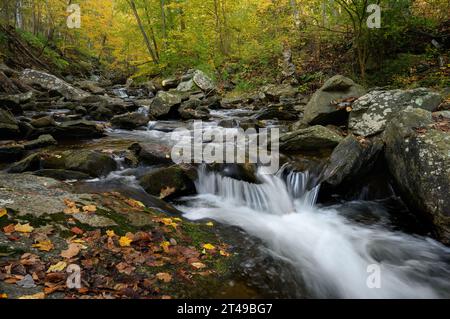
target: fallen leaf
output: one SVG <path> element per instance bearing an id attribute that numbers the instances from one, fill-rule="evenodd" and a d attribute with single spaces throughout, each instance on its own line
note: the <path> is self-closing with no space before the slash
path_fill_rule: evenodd
<path id="1" fill-rule="evenodd" d="M 9 234 L 14 232 L 15 230 L 15 226 L 14 224 L 10 224 L 10 225 L 4 227 L 3 230 L 5 233 Z"/>
<path id="2" fill-rule="evenodd" d="M 211 244 L 204 244 L 203 247 L 204 249 L 209 250 L 214 250 L 215 248 L 216 247 Z"/>
<path id="3" fill-rule="evenodd" d="M 176 188 L 172 187 L 167 187 L 162 189 L 161 190 L 160 195 L 160 199 L 163 199 L 173 194 L 176 190 Z"/>
<path id="4" fill-rule="evenodd" d="M 195 262 L 190 265 L 197 269 L 202 269 L 206 268 L 206 265 L 200 262 Z"/>
<path id="5" fill-rule="evenodd" d="M 231 256 L 229 255 L 231 254 L 223 250 L 219 250 L 221 251 L 219 252 L 221 256 L 227 257 Z"/>
<path id="6" fill-rule="evenodd" d="M 43 292 L 39 292 L 41 293 L 37 293 L 33 295 L 25 295 L 18 298 L 19 299 L 45 299 L 45 293 Z"/>
<path id="7" fill-rule="evenodd" d="M 136 208 L 145 208 L 145 206 L 142 202 L 132 199 L 126 199 L 125 202 L 130 206 Z"/>
<path id="8" fill-rule="evenodd" d="M 79 254 L 80 250 L 81 249 L 80 244 L 74 243 L 70 243 L 68 249 L 61 252 L 61 256 L 68 259 L 72 258 Z"/>
<path id="9" fill-rule="evenodd" d="M 83 230 L 77 227 L 73 227 L 72 229 L 71 227 L 71 232 L 77 235 L 81 235 L 85 232 Z"/>
<path id="10" fill-rule="evenodd" d="M 163 248 L 164 252 L 168 253 L 169 252 L 170 242 L 166 241 L 163 242 L 159 245 Z"/>
<path id="11" fill-rule="evenodd" d="M 30 233 L 35 229 L 28 223 L 23 225 L 19 223 L 20 224 L 15 225 L 14 228 L 16 232 L 26 233 Z"/>
<path id="12" fill-rule="evenodd" d="M 63 210 L 65 211 L 62 211 L 66 214 L 76 214 L 80 213 L 80 210 L 76 207 L 69 207 Z"/>
<path id="13" fill-rule="evenodd" d="M 209 222 L 205 224 L 207 225 L 205 226 L 214 227 L 214 223 L 213 222 Z"/>
<path id="14" fill-rule="evenodd" d="M 67 267 L 67 263 L 63 261 L 61 261 L 57 263 L 53 265 L 52 265 L 48 268 L 47 273 L 60 272 L 65 271 L 63 270 Z"/>
<path id="15" fill-rule="evenodd" d="M 84 206 L 82 207 L 83 211 L 83 212 L 88 213 L 93 213 L 97 211 L 97 207 L 94 205 L 86 205 L 88 206 Z"/>
<path id="16" fill-rule="evenodd" d="M 0 211 L 0 218 L 7 215 L 7 210 L 5 208 L 1 208 Z"/>
<path id="17" fill-rule="evenodd" d="M 40 251 L 44 251 L 48 252 L 52 250 L 54 247 L 53 243 L 49 240 L 45 241 L 42 241 L 36 244 L 35 244 L 31 246 L 40 250 Z"/>
<path id="18" fill-rule="evenodd" d="M 129 238 L 125 236 L 122 236 L 119 240 L 119 245 L 122 247 L 130 247 L 130 246 L 132 242 L 133 241 Z"/>
<path id="19" fill-rule="evenodd" d="M 3 294 L 0 294 L 0 299 L 7 299 L 8 297 L 9 296 L 5 293 L 1 293 Z"/>
<path id="20" fill-rule="evenodd" d="M 106 233 L 109 238 L 115 237 L 116 235 L 114 231 L 115 230 L 107 230 Z"/>
<path id="21" fill-rule="evenodd" d="M 156 273 L 156 278 L 159 280 L 164 282 L 167 283 L 172 281 L 172 276 L 170 274 L 166 273 L 158 273 L 157 275 Z"/>

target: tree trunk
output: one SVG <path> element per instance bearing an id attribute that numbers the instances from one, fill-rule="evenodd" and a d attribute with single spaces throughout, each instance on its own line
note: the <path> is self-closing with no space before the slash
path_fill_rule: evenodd
<path id="1" fill-rule="evenodd" d="M 132 10 L 137 22 L 144 39 L 146 45 L 150 55 L 153 61 L 157 64 L 159 64 L 159 61 L 151 45 L 150 41 L 146 32 L 144 28 L 136 7 L 134 0 L 128 0 L 128 2 Z"/>

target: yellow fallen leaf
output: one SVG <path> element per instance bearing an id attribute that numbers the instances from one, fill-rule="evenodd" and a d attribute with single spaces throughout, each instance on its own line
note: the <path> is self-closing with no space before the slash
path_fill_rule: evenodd
<path id="1" fill-rule="evenodd" d="M 200 262 L 195 262 L 190 265 L 197 269 L 201 269 L 206 268 L 206 265 Z"/>
<path id="2" fill-rule="evenodd" d="M 122 247 L 130 247 L 130 246 L 132 242 L 133 241 L 129 238 L 125 236 L 122 236 L 119 240 L 119 245 Z"/>
<path id="3" fill-rule="evenodd" d="M 85 240 L 81 239 L 74 239 L 70 241 L 72 242 L 71 243 L 83 244 L 86 243 Z"/>
<path id="4" fill-rule="evenodd" d="M 145 208 L 145 206 L 142 202 L 132 199 L 128 199 L 124 201 L 126 202 L 126 203 L 132 207 L 137 208 Z"/>
<path id="5" fill-rule="evenodd" d="M 63 270 L 67 267 L 67 263 L 63 261 L 61 261 L 56 264 L 52 265 L 51 265 L 47 271 L 47 273 L 60 272 L 65 271 Z"/>
<path id="6" fill-rule="evenodd" d="M 0 218 L 6 215 L 7 215 L 7 210 L 5 208 L 1 208 L 0 211 Z"/>
<path id="7" fill-rule="evenodd" d="M 69 215 L 72 214 L 76 214 L 80 213 L 80 209 L 79 209 L 76 207 L 69 207 L 65 209 L 64 209 L 63 213 L 64 211 L 64 213 Z"/>
<path id="8" fill-rule="evenodd" d="M 211 244 L 206 244 L 202 246 L 204 247 L 203 248 L 207 250 L 214 250 L 215 248 L 216 247 Z"/>
<path id="9" fill-rule="evenodd" d="M 15 228 L 14 228 L 16 232 L 26 233 L 30 233 L 35 229 L 28 223 L 23 225 L 19 223 L 20 224 L 15 225 Z"/>
<path id="10" fill-rule="evenodd" d="M 1 293 L 3 294 L 0 294 L 0 299 L 7 299 L 8 297 L 9 296 L 5 293 Z"/>
<path id="11" fill-rule="evenodd" d="M 106 233 L 109 238 L 115 237 L 116 235 L 114 231 L 115 230 L 107 230 Z"/>
<path id="12" fill-rule="evenodd" d="M 223 250 L 219 250 L 221 251 L 219 252 L 221 256 L 227 257 L 231 256 L 229 255 L 231 254 Z"/>
<path id="13" fill-rule="evenodd" d="M 209 222 L 205 224 L 210 227 L 214 227 L 214 223 L 213 222 Z"/>
<path id="14" fill-rule="evenodd" d="M 94 205 L 86 205 L 88 206 L 84 206 L 82 207 L 83 211 L 83 212 L 88 213 L 93 213 L 97 211 L 97 207 Z"/>
<path id="15" fill-rule="evenodd" d="M 182 219 L 177 217 L 175 218 L 173 218 L 173 220 L 178 222 L 182 222 Z"/>
<path id="16" fill-rule="evenodd" d="M 158 280 L 162 281 L 166 283 L 171 282 L 172 280 L 172 276 L 170 274 L 166 273 L 158 273 L 156 276 Z"/>
<path id="17" fill-rule="evenodd" d="M 19 299 L 45 299 L 45 294 L 42 292 L 38 293 L 37 293 L 33 295 L 25 295 L 18 298 Z"/>
<path id="18" fill-rule="evenodd" d="M 40 251 L 44 251 L 48 252 L 52 250 L 54 247 L 53 243 L 49 240 L 45 241 L 42 241 L 36 244 L 35 244 L 31 246 L 40 250 Z"/>
<path id="19" fill-rule="evenodd" d="M 165 241 L 160 244 L 164 251 L 165 252 L 167 252 L 165 253 L 169 252 L 170 242 L 166 241 Z"/>

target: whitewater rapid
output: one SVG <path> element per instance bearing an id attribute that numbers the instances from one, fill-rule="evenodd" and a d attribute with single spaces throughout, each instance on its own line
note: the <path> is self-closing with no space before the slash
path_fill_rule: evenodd
<path id="1" fill-rule="evenodd" d="M 450 298 L 450 249 L 431 239 L 393 231 L 381 225 L 366 225 L 354 222 L 343 216 L 339 208 L 320 208 L 315 204 L 320 186 L 309 185 L 311 180 L 307 173 L 289 172 L 284 168 L 276 175 L 258 174 L 261 184 L 251 184 L 207 171 L 201 167 L 197 187 L 199 195 L 188 199 L 185 205 L 177 208 L 185 212 L 185 217 L 193 220 L 212 219 L 222 223 L 243 228 L 249 235 L 259 238 L 274 257 L 290 264 L 295 270 L 295 277 L 308 291 L 308 297 L 318 298 Z M 372 284 L 373 274 L 377 275 L 376 286 Z"/>

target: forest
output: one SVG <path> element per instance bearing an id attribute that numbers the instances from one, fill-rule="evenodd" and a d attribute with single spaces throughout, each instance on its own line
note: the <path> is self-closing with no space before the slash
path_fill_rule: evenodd
<path id="1" fill-rule="evenodd" d="M 0 0 L 0 302 L 18 299 L 247 299 L 449 299 L 450 291 L 450 1 L 439 0 Z M 281 310 L 279 304 L 236 304 L 224 309 L 267 314 Z M 213 314 L 213 308 L 184 302 L 171 310 L 181 313 Z"/>

